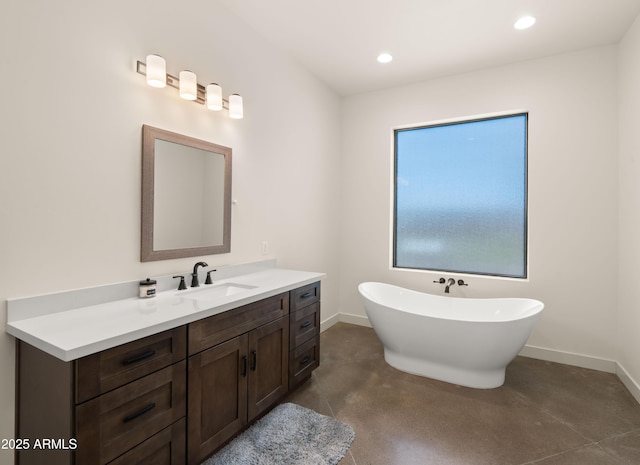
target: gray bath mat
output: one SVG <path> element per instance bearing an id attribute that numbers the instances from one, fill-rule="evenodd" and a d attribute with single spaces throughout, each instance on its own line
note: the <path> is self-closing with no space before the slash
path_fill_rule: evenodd
<path id="1" fill-rule="evenodd" d="M 286 403 L 278 406 L 222 449 L 217 454 L 205 461 L 202 465 L 335 465 L 344 457 L 355 436 L 353 428 L 337 420 L 292 403 Z"/>

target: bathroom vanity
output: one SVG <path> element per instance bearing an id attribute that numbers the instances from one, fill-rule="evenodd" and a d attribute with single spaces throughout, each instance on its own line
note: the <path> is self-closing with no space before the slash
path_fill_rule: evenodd
<path id="1" fill-rule="evenodd" d="M 320 285 L 322 274 L 272 269 L 233 278 L 233 285 L 222 282 L 207 289 L 160 292 L 154 299 L 126 299 L 9 322 L 7 331 L 17 337 L 17 371 L 16 438 L 29 439 L 30 448 L 16 452 L 19 465 L 36 464 L 118 465 L 133 464 L 199 464 L 253 421 L 277 404 L 289 391 L 308 379 L 319 363 Z M 47 438 L 55 442 L 46 447 L 34 448 L 34 441 Z M 47 324 L 51 331 L 59 334 L 46 334 Z"/>

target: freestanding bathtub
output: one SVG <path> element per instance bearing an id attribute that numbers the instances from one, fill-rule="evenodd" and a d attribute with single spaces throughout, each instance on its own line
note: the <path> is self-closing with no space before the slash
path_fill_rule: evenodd
<path id="1" fill-rule="evenodd" d="M 418 292 L 388 284 L 373 282 L 359 284 L 358 289 L 363 299 L 366 312 L 374 330 L 383 344 L 385 361 L 392 366 L 402 371 L 468 387 L 485 389 L 498 387 L 504 384 L 506 367 L 522 349 L 541 314 L 545 304 L 537 300 L 520 298 L 500 298 L 482 299 L 447 297 Z"/>

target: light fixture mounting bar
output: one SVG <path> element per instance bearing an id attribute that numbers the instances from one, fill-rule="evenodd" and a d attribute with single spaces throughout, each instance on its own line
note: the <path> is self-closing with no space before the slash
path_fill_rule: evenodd
<path id="1" fill-rule="evenodd" d="M 206 90 L 204 86 L 198 83 L 197 86 L 197 99 L 193 101 L 204 106 L 206 103 Z M 179 78 L 167 73 L 166 76 L 166 81 L 167 85 L 174 88 L 179 90 Z M 136 72 L 142 75 L 146 76 L 146 64 L 138 60 L 136 68 Z M 229 110 L 229 103 L 228 99 L 223 99 L 223 108 Z"/>

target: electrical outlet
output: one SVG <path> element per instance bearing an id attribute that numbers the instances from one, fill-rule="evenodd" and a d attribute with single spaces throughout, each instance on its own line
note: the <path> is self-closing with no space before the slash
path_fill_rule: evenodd
<path id="1" fill-rule="evenodd" d="M 262 255 L 268 255 L 269 251 L 268 241 L 263 241 L 262 244 Z"/>

